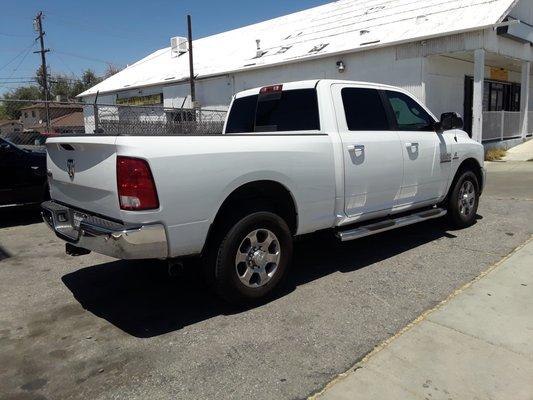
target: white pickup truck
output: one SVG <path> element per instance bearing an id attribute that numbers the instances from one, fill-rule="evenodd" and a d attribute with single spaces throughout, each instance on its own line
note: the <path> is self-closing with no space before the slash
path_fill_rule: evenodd
<path id="1" fill-rule="evenodd" d="M 444 113 L 440 121 L 411 95 L 402 89 L 377 84 L 330 80 L 316 80 L 289 83 L 248 90 L 234 96 L 222 135 L 146 136 L 108 136 L 100 134 L 52 138 L 47 141 L 47 168 L 52 200 L 43 204 L 43 217 L 58 236 L 67 242 L 67 252 L 73 255 L 87 254 L 92 251 L 123 259 L 163 259 L 175 262 L 191 256 L 202 257 L 209 280 L 223 297 L 233 302 L 248 302 L 267 296 L 280 282 L 291 262 L 293 238 L 322 230 L 330 230 L 343 242 L 446 215 L 455 226 L 466 227 L 473 223 L 485 180 L 483 147 L 462 131 L 463 120 L 455 113 Z"/>

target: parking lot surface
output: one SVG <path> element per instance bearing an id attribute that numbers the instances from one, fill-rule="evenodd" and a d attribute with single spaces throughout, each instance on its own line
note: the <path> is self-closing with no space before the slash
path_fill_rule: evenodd
<path id="1" fill-rule="evenodd" d="M 4 399 L 109 398 L 147 399 L 180 398 L 293 399 L 304 398 L 317 391 L 338 374 L 346 370 L 376 346 L 527 240 L 533 232 L 533 167 L 531 163 L 490 164 L 487 190 L 481 201 L 478 220 L 474 227 L 460 231 L 449 230 L 445 221 L 433 221 L 342 245 L 326 234 L 315 235 L 296 244 L 294 264 L 283 293 L 267 304 L 248 310 L 238 310 L 225 305 L 209 291 L 192 270 L 177 278 L 167 278 L 165 266 L 157 262 L 124 262 L 94 254 L 76 259 L 64 255 L 64 245 L 40 222 L 37 209 L 0 210 L 0 397 Z"/>

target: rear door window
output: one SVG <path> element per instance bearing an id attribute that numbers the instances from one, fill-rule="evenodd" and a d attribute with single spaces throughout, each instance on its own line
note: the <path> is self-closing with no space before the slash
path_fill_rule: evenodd
<path id="1" fill-rule="evenodd" d="M 344 88 L 341 93 L 342 97 L 348 130 L 353 131 L 385 131 L 390 130 L 386 112 L 378 90 L 366 88 Z"/>
<path id="2" fill-rule="evenodd" d="M 410 97 L 400 92 L 386 91 L 386 94 L 390 102 L 393 112 L 394 113 L 399 131 L 433 131 L 433 118 L 427 113 L 423 107 Z"/>
<path id="3" fill-rule="evenodd" d="M 272 93 L 260 94 L 258 99 L 255 126 L 255 132 L 309 131 L 320 130 L 320 125 L 317 94 L 316 89 L 300 89 Z"/>

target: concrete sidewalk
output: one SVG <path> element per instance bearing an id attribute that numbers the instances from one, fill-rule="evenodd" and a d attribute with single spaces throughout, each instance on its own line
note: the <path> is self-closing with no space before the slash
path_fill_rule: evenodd
<path id="1" fill-rule="evenodd" d="M 533 140 L 528 140 L 528 141 L 523 143 L 508 150 L 506 156 L 501 160 L 506 161 L 533 161 Z"/>
<path id="2" fill-rule="evenodd" d="M 434 311 L 425 314 L 399 334 L 377 349 L 351 370 L 331 383 L 316 398 L 323 400 L 358 399 L 432 399 L 503 399 L 508 400 L 533 399 L 533 239 L 527 243 L 471 284 L 458 291 Z"/>

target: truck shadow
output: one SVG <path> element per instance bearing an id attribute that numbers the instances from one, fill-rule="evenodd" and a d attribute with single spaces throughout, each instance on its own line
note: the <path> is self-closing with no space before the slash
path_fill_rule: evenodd
<path id="1" fill-rule="evenodd" d="M 30 206 L 20 206 L 12 207 L 0 208 L 0 228 L 6 228 L 18 226 L 29 225 L 43 222 L 41 217 L 39 205 L 32 205 Z"/>
<path id="2" fill-rule="evenodd" d="M 109 322 L 130 335 L 140 338 L 148 338 L 162 335 L 219 315 L 229 315 L 246 311 L 229 306 L 213 294 L 202 280 L 196 270 L 190 269 L 177 279 L 168 278 L 166 266 L 162 262 L 154 261 L 118 261 L 85 268 L 63 276 L 62 281 L 86 310 Z M 282 290 L 270 301 L 289 294 L 299 286 L 336 272 L 346 272 L 355 271 L 443 237 L 455 238 L 444 221 L 432 221 L 352 242 L 340 243 L 330 234 L 324 233 L 311 236 L 296 243 L 293 266 Z"/>

